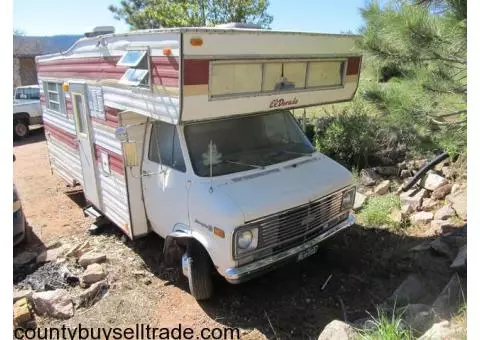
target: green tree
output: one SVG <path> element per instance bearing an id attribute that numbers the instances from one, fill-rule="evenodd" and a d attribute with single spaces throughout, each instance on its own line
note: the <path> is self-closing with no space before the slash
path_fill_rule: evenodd
<path id="1" fill-rule="evenodd" d="M 208 26 L 230 22 L 240 22 L 245 23 L 258 24 L 267 29 L 274 18 L 266 12 L 269 5 L 269 0 L 122 0 L 119 6 L 110 5 L 109 9 L 117 20 L 124 20 L 133 29 L 143 29 L 167 27 L 204 26 Z"/>

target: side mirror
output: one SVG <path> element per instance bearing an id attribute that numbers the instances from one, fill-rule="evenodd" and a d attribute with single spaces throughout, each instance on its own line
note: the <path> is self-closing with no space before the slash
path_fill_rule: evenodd
<path id="1" fill-rule="evenodd" d="M 126 142 L 128 141 L 128 137 L 127 130 L 125 127 L 117 127 L 115 131 L 115 135 L 116 139 L 120 141 L 121 142 Z"/>

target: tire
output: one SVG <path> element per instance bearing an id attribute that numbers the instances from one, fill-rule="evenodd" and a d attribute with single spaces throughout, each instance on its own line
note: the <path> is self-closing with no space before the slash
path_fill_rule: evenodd
<path id="1" fill-rule="evenodd" d="M 13 129 L 14 137 L 18 139 L 25 138 L 28 136 L 29 132 L 28 120 L 24 119 L 15 119 L 13 123 Z"/>
<path id="2" fill-rule="evenodd" d="M 212 269 L 213 267 L 209 256 L 205 249 L 200 244 L 194 243 L 189 246 L 188 255 L 189 267 L 188 276 L 189 288 L 192 295 L 196 300 L 208 300 L 213 294 Z"/>

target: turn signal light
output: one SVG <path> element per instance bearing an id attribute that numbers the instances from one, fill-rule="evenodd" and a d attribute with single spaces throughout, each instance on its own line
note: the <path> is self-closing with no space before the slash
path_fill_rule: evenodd
<path id="1" fill-rule="evenodd" d="M 215 227 L 214 227 L 213 231 L 215 235 L 221 238 L 225 238 L 225 233 L 222 229 Z"/>
<path id="2" fill-rule="evenodd" d="M 169 48 L 164 48 L 163 50 L 163 54 L 166 56 L 171 56 L 172 54 L 172 50 Z"/>
<path id="3" fill-rule="evenodd" d="M 190 42 L 192 46 L 202 46 L 203 44 L 203 40 L 200 38 L 191 38 Z"/>

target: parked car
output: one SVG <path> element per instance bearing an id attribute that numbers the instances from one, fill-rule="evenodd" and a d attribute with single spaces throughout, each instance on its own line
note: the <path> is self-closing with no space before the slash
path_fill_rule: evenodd
<path id="1" fill-rule="evenodd" d="M 30 86 L 19 87 L 15 89 L 13 105 L 13 132 L 15 138 L 23 138 L 28 136 L 31 125 L 43 124 L 40 100 L 40 90 L 38 85 L 32 85 Z"/>
<path id="2" fill-rule="evenodd" d="M 13 246 L 17 245 L 24 241 L 26 233 L 26 219 L 24 214 L 22 208 L 21 202 L 16 189 L 15 184 L 13 186 Z M 15 162 L 15 155 L 14 160 Z"/>

